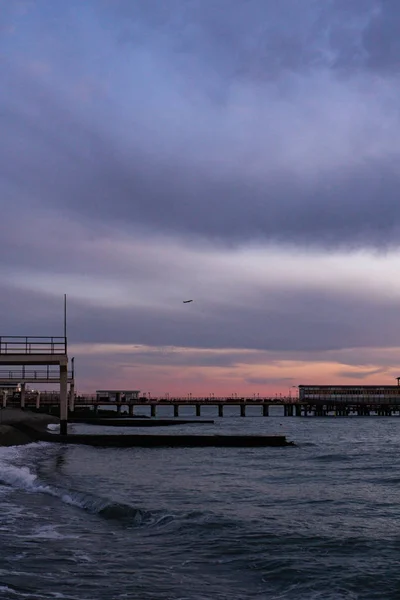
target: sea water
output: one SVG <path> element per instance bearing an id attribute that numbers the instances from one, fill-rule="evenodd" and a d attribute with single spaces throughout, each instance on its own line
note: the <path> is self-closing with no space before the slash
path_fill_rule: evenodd
<path id="1" fill-rule="evenodd" d="M 212 425 L 190 425 L 159 429 L 106 429 L 114 433 L 204 433 L 283 434 L 297 443 L 296 447 L 268 448 L 98 448 L 39 443 L 15 448 L 0 448 L 0 599 L 141 600 L 273 600 L 400 599 L 400 419 L 396 417 L 303 418 L 275 416 L 263 418 L 255 408 L 243 419 L 234 407 Z M 76 425 L 73 430 L 98 433 L 98 427 Z M 216 409 L 204 409 L 204 417 L 216 416 Z"/>

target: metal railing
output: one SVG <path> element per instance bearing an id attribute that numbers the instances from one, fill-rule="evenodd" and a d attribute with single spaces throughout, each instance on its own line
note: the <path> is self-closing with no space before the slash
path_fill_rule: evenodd
<path id="1" fill-rule="evenodd" d="M 37 380 L 50 381 L 58 381 L 60 377 L 59 369 L 52 367 L 48 365 L 47 368 L 35 369 L 26 369 L 25 366 L 17 368 L 13 368 L 12 370 L 0 369 L 0 381 L 20 382 L 27 380 L 33 382 Z M 73 370 L 69 370 L 67 375 L 69 380 L 74 379 L 74 374 Z"/>
<path id="2" fill-rule="evenodd" d="M 0 355 L 30 355 L 34 354 L 39 355 L 63 355 L 67 354 L 67 338 L 65 337 L 28 336 L 0 336 Z"/>

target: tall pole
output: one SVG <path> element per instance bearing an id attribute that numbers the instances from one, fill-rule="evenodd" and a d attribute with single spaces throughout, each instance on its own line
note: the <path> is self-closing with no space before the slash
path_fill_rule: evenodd
<path id="1" fill-rule="evenodd" d="M 68 295 L 64 294 L 64 335 L 65 349 L 65 353 L 67 353 L 67 296 Z"/>
<path id="2" fill-rule="evenodd" d="M 67 335 L 67 296 L 68 295 L 64 294 L 64 336 L 66 339 Z"/>

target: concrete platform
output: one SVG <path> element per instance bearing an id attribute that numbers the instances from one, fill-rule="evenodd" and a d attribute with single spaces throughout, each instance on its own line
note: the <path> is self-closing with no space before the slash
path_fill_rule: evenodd
<path id="1" fill-rule="evenodd" d="M 107 418 L 83 418 L 69 418 L 69 423 L 83 424 L 99 426 L 126 427 L 157 427 L 192 424 L 214 424 L 214 420 L 188 419 L 183 419 L 175 418 L 171 419 L 143 418 L 117 418 L 113 419 Z"/>
<path id="2" fill-rule="evenodd" d="M 22 423 L 14 425 L 18 430 L 26 434 L 33 441 L 42 441 L 54 443 L 73 444 L 80 444 L 101 447 L 274 447 L 293 446 L 294 442 L 288 442 L 285 436 L 224 435 L 132 435 L 72 434 L 66 435 L 54 434 L 37 430 L 33 427 Z"/>

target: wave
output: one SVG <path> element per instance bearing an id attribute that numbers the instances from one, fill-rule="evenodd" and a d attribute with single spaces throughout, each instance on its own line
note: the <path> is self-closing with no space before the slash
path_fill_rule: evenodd
<path id="1" fill-rule="evenodd" d="M 312 460 L 320 462 L 350 462 L 354 459 L 352 457 L 346 454 L 342 454 L 338 453 L 336 454 L 330 454 L 318 455 L 313 457 Z"/>
<path id="2" fill-rule="evenodd" d="M 1 461 L 0 464 L 0 484 L 11 488 L 23 490 L 29 493 L 39 493 L 48 495 L 59 499 L 66 504 L 82 509 L 91 514 L 96 514 L 105 519 L 115 520 L 127 522 L 131 524 L 140 525 L 147 521 L 151 520 L 151 514 L 147 511 L 137 508 L 125 503 L 114 502 L 109 499 L 78 491 L 65 489 L 61 487 L 50 485 L 40 481 L 36 475 L 30 471 L 28 467 L 23 466 L 21 467 Z M 10 457 L 15 457 L 15 453 L 10 453 Z"/>

